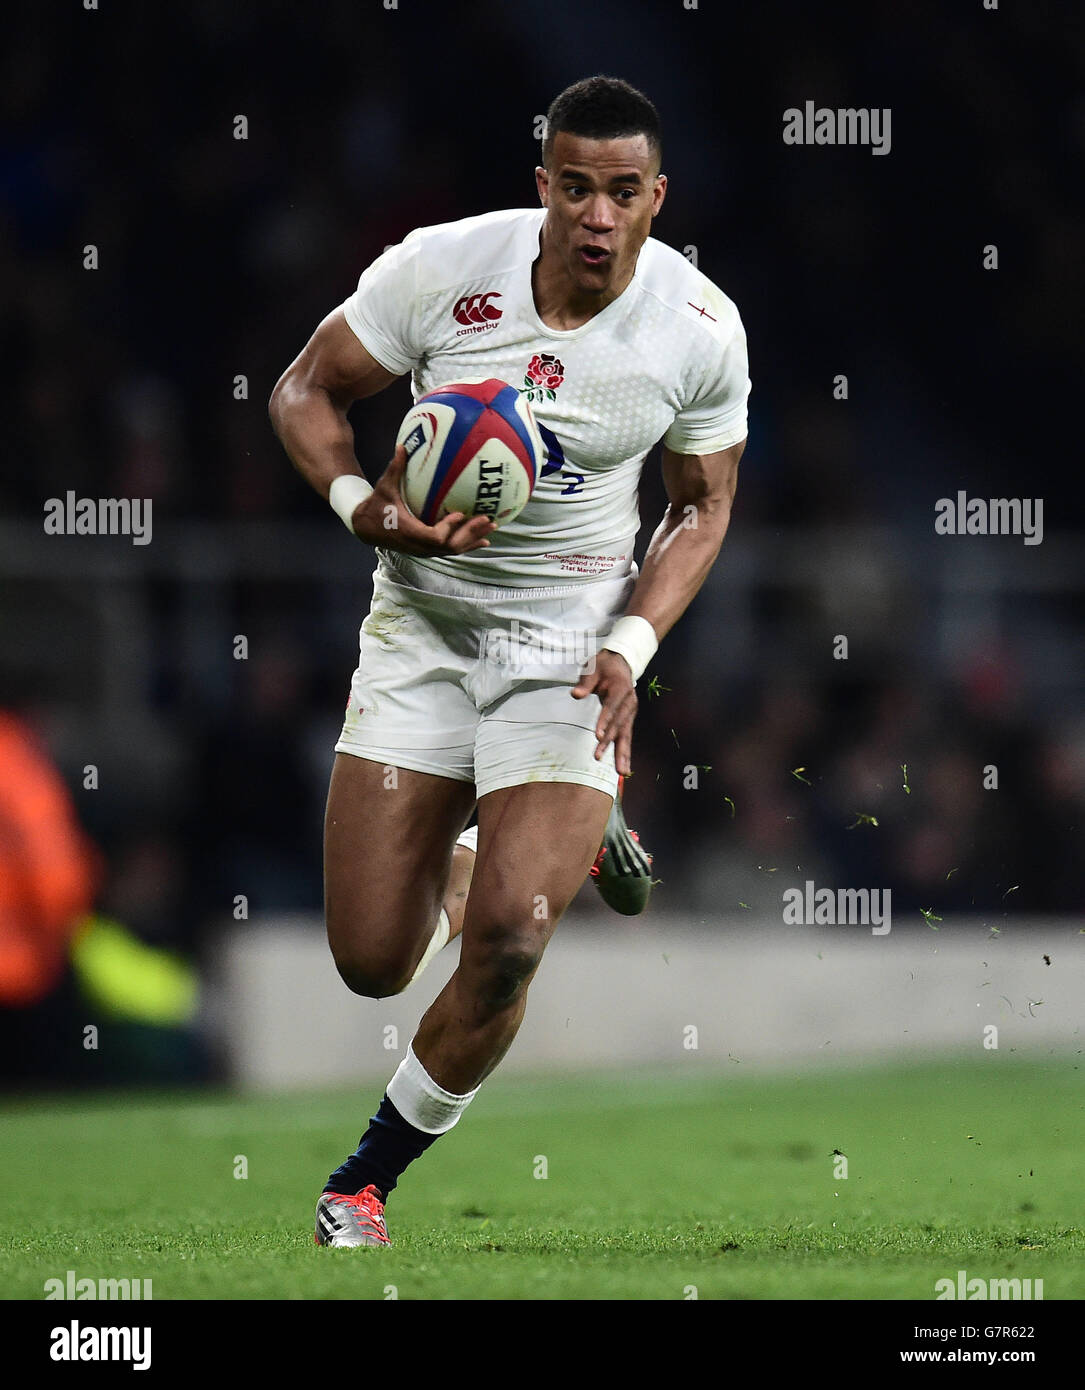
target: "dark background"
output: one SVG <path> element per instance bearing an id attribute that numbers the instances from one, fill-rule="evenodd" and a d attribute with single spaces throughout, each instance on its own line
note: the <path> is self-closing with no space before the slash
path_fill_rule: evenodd
<path id="1" fill-rule="evenodd" d="M 72 0 L 7 12 L 0 74 L 0 344 L 4 431 L 0 508 L 0 702 L 29 717 L 59 764 L 109 867 L 100 903 L 148 939 L 199 954 L 238 892 L 259 912 L 320 906 L 320 815 L 374 561 L 292 471 L 266 420 L 273 383 L 374 256 L 415 227 L 504 206 L 534 206 L 535 121 L 563 85 L 599 71 L 639 84 L 661 110 L 669 194 L 654 235 L 684 250 L 737 302 L 748 331 L 752 382 L 750 430 L 731 533 L 709 582 L 649 669 L 665 690 L 642 699 L 627 815 L 657 859 L 656 913 L 723 914 L 773 906 L 787 880 L 892 888 L 897 916 L 927 930 L 919 911 L 1004 915 L 1081 909 L 1080 834 L 1085 785 L 1081 626 L 1081 442 L 1085 28 L 1072 5 L 951 3 L 872 4 L 574 3 L 368 3 L 143 5 L 110 0 L 88 13 Z M 42 535 L 43 503 L 66 493 L 154 498 L 154 543 Z M 782 112 L 810 98 L 820 106 L 891 107 L 892 150 L 784 146 Z M 971 496 L 1043 497 L 1045 538 L 934 536 L 934 503 L 962 488 Z M 409 398 L 406 382 L 354 410 L 359 461 L 375 477 Z M 644 469 L 641 552 L 664 505 L 655 450 Z M 100 766 L 100 790 L 81 790 L 81 769 Z M 99 247 L 100 269 L 82 269 L 85 244 Z M 835 635 L 849 636 L 848 661 L 832 659 Z M 848 400 L 832 399 L 836 374 L 848 375 Z M 248 637 L 249 660 L 233 660 L 235 635 Z M 981 267 L 988 243 L 998 245 L 998 271 Z M 999 790 L 982 787 L 987 764 L 999 767 Z M 248 140 L 233 139 L 236 115 L 248 117 Z M 579 910 L 604 912 L 588 889 Z"/>

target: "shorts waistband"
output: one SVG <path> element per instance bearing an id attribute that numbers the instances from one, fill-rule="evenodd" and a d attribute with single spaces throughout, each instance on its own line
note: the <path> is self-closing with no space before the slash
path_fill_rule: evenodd
<path id="1" fill-rule="evenodd" d="M 417 562 L 415 558 L 398 551 L 379 550 L 377 563 L 392 579 L 422 591 L 449 597 L 472 600 L 482 603 L 506 600 L 560 597 L 590 594 L 596 585 L 628 583 L 636 578 L 636 568 L 622 575 L 607 575 L 566 585 L 497 587 L 466 580 L 459 580 Z"/>

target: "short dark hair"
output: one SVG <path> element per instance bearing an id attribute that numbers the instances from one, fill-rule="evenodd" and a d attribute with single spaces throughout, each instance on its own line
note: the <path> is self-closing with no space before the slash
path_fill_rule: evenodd
<path id="1" fill-rule="evenodd" d="M 643 93 L 622 79 L 598 75 L 580 81 L 568 87 L 553 100 L 548 111 L 542 145 L 543 165 L 548 168 L 556 134 L 561 131 L 591 139 L 615 139 L 643 134 L 659 160 L 662 152 L 660 119 L 655 106 Z"/>

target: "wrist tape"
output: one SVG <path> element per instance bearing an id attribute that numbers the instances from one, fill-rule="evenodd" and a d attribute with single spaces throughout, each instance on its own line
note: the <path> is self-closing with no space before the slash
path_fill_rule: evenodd
<path id="1" fill-rule="evenodd" d="M 332 482 L 329 493 L 329 503 L 351 533 L 355 535 L 352 521 L 353 514 L 358 505 L 371 496 L 374 490 L 368 482 L 359 475 L 347 473 L 336 477 Z"/>
<path id="2" fill-rule="evenodd" d="M 629 664 L 634 682 L 638 680 L 658 648 L 659 643 L 651 623 L 639 616 L 622 616 L 615 624 L 608 638 L 603 642 L 601 650 L 613 651 L 623 656 Z"/>

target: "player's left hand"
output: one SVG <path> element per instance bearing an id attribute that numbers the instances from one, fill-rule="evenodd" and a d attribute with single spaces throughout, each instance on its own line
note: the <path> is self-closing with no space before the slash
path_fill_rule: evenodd
<path id="1" fill-rule="evenodd" d="M 595 732 L 598 741 L 594 756 L 597 760 L 602 758 L 608 746 L 614 744 L 616 769 L 621 776 L 631 775 L 632 726 L 636 716 L 638 705 L 631 669 L 623 655 L 602 649 L 595 657 L 594 666 L 583 671 L 578 683 L 570 693 L 579 700 L 594 692 L 602 702 L 602 708 Z"/>

